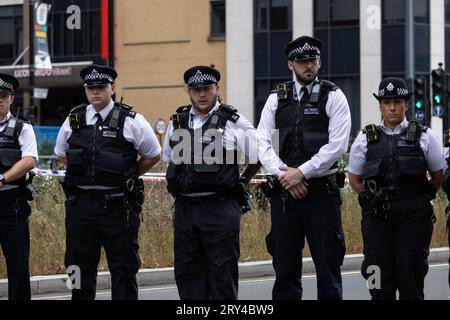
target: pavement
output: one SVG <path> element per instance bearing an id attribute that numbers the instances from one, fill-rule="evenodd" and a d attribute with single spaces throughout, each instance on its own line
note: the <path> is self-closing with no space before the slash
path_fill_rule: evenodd
<path id="1" fill-rule="evenodd" d="M 66 294 L 70 292 L 66 284 L 68 278 L 66 274 L 61 275 L 41 276 L 35 276 L 31 277 L 31 284 L 32 296 L 58 293 Z M 138 274 L 137 277 L 139 287 L 161 286 L 175 283 L 173 268 L 146 269 L 141 269 Z M 239 263 L 239 280 L 274 277 L 274 272 L 271 260 L 265 261 Z M 360 254 L 346 255 L 341 269 L 343 272 L 359 270 L 364 257 L 361 253 Z M 431 250 L 428 260 L 430 264 L 448 263 L 449 257 L 449 248 L 436 248 Z M 111 277 L 109 272 L 99 272 L 97 282 L 97 290 L 107 290 L 111 288 Z M 312 258 L 303 258 L 303 274 L 311 274 L 315 273 L 315 269 Z M 7 298 L 7 279 L 0 279 L 0 298 Z"/>

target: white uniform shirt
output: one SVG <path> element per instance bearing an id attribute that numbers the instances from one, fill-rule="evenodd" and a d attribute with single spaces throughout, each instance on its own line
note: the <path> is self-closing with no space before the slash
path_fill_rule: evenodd
<path id="1" fill-rule="evenodd" d="M 342 91 L 339 89 L 329 93 L 328 100 L 326 106 L 326 113 L 329 118 L 329 142 L 320 148 L 319 152 L 308 161 L 298 167 L 306 179 L 324 176 L 334 173 L 337 169 L 330 169 L 335 162 L 339 160 L 348 148 L 349 137 L 351 128 L 351 116 L 349 106 L 346 98 Z M 257 129 L 259 141 L 258 152 L 259 158 L 264 167 L 272 174 L 280 177 L 285 173 L 279 169 L 286 166 L 276 153 L 272 145 L 272 132 L 276 129 L 275 120 L 275 115 L 278 105 L 277 93 L 273 93 L 269 97 L 263 109 L 260 122 Z M 299 102 L 304 93 L 301 90 L 302 86 L 296 80 L 295 87 Z M 306 87 L 311 94 L 313 82 Z"/>
<path id="2" fill-rule="evenodd" d="M 125 139 L 133 144 L 139 155 L 144 158 L 153 158 L 161 154 L 161 147 L 151 126 L 142 115 L 136 114 L 135 118 L 126 117 L 124 124 L 123 133 Z M 69 148 L 67 141 L 72 133 L 68 117 L 66 119 L 59 131 L 54 151 L 58 157 L 66 157 L 66 153 Z M 92 105 L 88 105 L 86 111 L 86 125 L 94 125 L 97 120 L 96 113 L 97 113 Z M 115 103 L 112 100 L 104 109 L 100 111 L 103 120 L 105 120 L 113 108 Z"/>
<path id="3" fill-rule="evenodd" d="M 255 128 L 253 126 L 246 118 L 239 114 L 239 119 L 235 122 L 228 120 L 225 127 L 222 140 L 224 148 L 228 150 L 237 150 L 244 153 L 249 163 L 256 164 L 257 162 L 257 137 Z M 208 114 L 204 116 L 200 116 L 196 114 L 194 109 L 192 106 L 189 115 L 189 127 L 195 129 L 202 127 L 212 114 L 215 111 L 220 107 L 218 101 Z M 172 158 L 172 149 L 170 146 L 170 139 L 173 133 L 173 124 L 170 120 L 163 148 L 163 159 L 166 163 L 170 163 Z"/>
<path id="4" fill-rule="evenodd" d="M 37 162 L 39 158 L 38 155 L 38 151 L 36 139 L 34 131 L 31 124 L 25 123 L 24 122 L 22 130 L 18 138 L 18 141 L 20 146 L 20 150 L 22 153 L 22 158 L 27 157 L 33 157 Z M 13 115 L 9 112 L 4 120 L 0 124 L 0 132 L 2 132 L 6 129 L 6 125 L 8 121 Z M 6 184 L 0 191 L 5 191 L 14 188 L 18 187 Z"/>
<path id="5" fill-rule="evenodd" d="M 430 128 L 426 132 L 422 133 L 420 140 L 420 146 L 424 153 L 426 159 L 429 172 L 435 172 L 443 169 L 444 163 L 443 152 L 441 144 L 435 133 Z M 364 133 L 360 132 L 353 144 L 350 151 L 349 164 L 347 168 L 348 172 L 358 176 L 362 175 L 367 153 L 367 139 Z M 383 132 L 388 135 L 400 134 L 406 131 L 409 122 L 405 119 L 392 130 L 386 127 L 383 120 L 380 127 Z"/>

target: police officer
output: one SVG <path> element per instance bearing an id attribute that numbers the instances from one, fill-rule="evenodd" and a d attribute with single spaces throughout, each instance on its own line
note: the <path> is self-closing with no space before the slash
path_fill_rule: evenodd
<path id="1" fill-rule="evenodd" d="M 143 199 L 143 183 L 139 176 L 145 173 L 159 160 L 161 148 L 150 125 L 143 116 L 132 111 L 130 107 L 121 103 L 115 103 L 112 99 L 115 89 L 116 70 L 106 66 L 92 65 L 83 69 L 80 74 L 84 84 L 86 96 L 90 104 L 77 106 L 72 110 L 59 131 L 54 152 L 68 165 L 63 186 L 67 194 L 66 209 L 66 246 L 65 265 L 69 272 L 73 271 L 73 279 L 77 279 L 77 267 L 81 276 L 81 283 L 73 283 L 72 299 L 77 300 L 95 299 L 97 271 L 102 245 L 105 251 L 112 282 L 112 300 L 135 300 L 138 296 L 136 275 L 140 266 L 138 239 L 141 207 Z"/>
<path id="2" fill-rule="evenodd" d="M 32 200 L 30 191 L 27 187 L 27 173 L 35 166 L 38 156 L 35 134 L 29 121 L 21 117 L 11 115 L 10 108 L 14 101 L 14 93 L 17 89 L 19 84 L 16 78 L 6 74 L 0 74 L 0 201 L 1 205 L 0 212 L 0 241 L 7 267 L 8 281 L 8 296 L 10 300 L 31 300 L 29 268 L 30 238 L 28 218 L 32 210 L 26 200 Z"/>
<path id="3" fill-rule="evenodd" d="M 445 158 L 444 167 L 444 174 L 443 189 L 446 193 L 448 199 L 450 202 L 450 172 L 449 168 L 450 158 L 449 152 L 450 140 L 450 130 L 449 130 L 445 133 L 444 144 L 445 142 L 444 155 L 444 160 Z M 450 204 L 449 204 L 446 209 L 445 213 L 446 215 L 447 231 L 449 247 L 450 247 Z M 449 269 L 448 282 L 450 287 L 450 267 Z M 449 259 L 449 266 L 450 264 L 450 257 Z"/>
<path id="4" fill-rule="evenodd" d="M 437 190 L 441 186 L 443 164 L 442 147 L 436 136 L 431 130 L 421 126 L 415 121 L 408 122 L 405 116 L 411 94 L 404 80 L 397 78 L 386 78 L 380 82 L 378 95 L 373 94 L 378 101 L 383 120 L 379 126 L 369 125 L 358 135 L 351 149 L 348 168 L 350 185 L 359 195 L 359 201 L 362 208 L 362 221 L 361 225 L 364 247 L 364 259 L 361 270 L 364 278 L 380 278 L 382 283 L 369 282 L 372 300 L 395 300 L 397 289 L 401 300 L 410 299 L 424 299 L 424 279 L 428 270 L 427 260 L 433 228 L 433 210 L 430 200 L 434 198 Z M 431 179 L 426 178 L 429 171 Z"/>
<path id="5" fill-rule="evenodd" d="M 219 104 L 218 99 L 220 72 L 213 68 L 205 66 L 195 66 L 184 72 L 184 79 L 191 102 L 190 105 L 178 108 L 169 125 L 163 152 L 163 160 L 169 164 L 166 177 L 168 181 L 168 190 L 176 198 L 175 205 L 174 230 L 175 277 L 180 298 L 184 300 L 236 300 L 238 296 L 238 261 L 240 252 L 239 239 L 241 207 L 244 193 L 243 184 L 247 184 L 260 167 L 257 163 L 257 139 L 254 127 L 233 106 Z M 238 151 L 250 160 L 240 179 L 238 163 L 240 158 Z"/>
<path id="6" fill-rule="evenodd" d="M 344 236 L 341 224 L 340 206 L 341 202 L 336 176 L 336 163 L 347 150 L 351 123 L 350 111 L 345 95 L 336 85 L 317 76 L 321 65 L 320 54 L 322 42 L 318 39 L 307 36 L 302 36 L 289 43 L 285 50 L 288 60 L 288 68 L 295 73 L 295 81 L 279 84 L 276 91 L 270 95 L 264 107 L 258 128 L 259 144 L 259 159 L 268 171 L 279 180 L 272 192 L 271 199 L 271 211 L 272 229 L 266 239 L 268 250 L 272 255 L 276 278 L 272 293 L 273 300 L 300 300 L 302 296 L 301 272 L 302 268 L 302 252 L 306 236 L 317 273 L 318 299 L 342 299 L 342 283 L 340 269 L 345 252 Z M 274 129 L 278 130 L 278 143 L 272 140 L 272 133 Z M 279 152 L 274 148 L 279 145 Z"/>

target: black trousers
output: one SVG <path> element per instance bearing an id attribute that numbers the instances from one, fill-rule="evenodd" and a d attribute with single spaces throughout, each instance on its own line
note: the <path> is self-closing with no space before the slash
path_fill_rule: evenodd
<path id="1" fill-rule="evenodd" d="M 433 207 L 424 195 L 417 197 L 399 200 L 391 202 L 391 207 L 386 218 L 373 216 L 370 212 L 363 212 L 361 226 L 364 245 L 364 259 L 361 271 L 364 278 L 369 279 L 370 293 L 373 300 L 395 300 L 397 289 L 401 300 L 424 300 L 424 280 L 428 270 L 428 260 L 429 250 L 433 229 Z M 380 271 L 380 283 L 377 287 L 374 267 Z"/>
<path id="2" fill-rule="evenodd" d="M 234 199 L 215 200 L 202 202 L 193 202 L 189 200 L 177 199 L 175 207 L 174 228 L 174 251 L 175 257 L 174 268 L 175 278 L 181 300 L 238 300 L 238 261 L 240 253 L 239 238 L 241 208 Z"/>
<path id="3" fill-rule="evenodd" d="M 112 300 L 138 300 L 138 288 L 136 275 L 140 267 L 138 236 L 141 207 L 134 203 L 129 203 L 129 211 L 122 200 L 107 203 L 106 209 L 104 200 L 96 200 L 79 198 L 66 201 L 66 243 L 65 266 L 77 266 L 81 273 L 81 281 L 79 288 L 75 287 L 72 291 L 72 300 L 94 300 L 96 295 L 97 270 L 101 254 L 101 246 L 105 251 L 109 270 L 111 274 L 112 290 Z"/>
<path id="4" fill-rule="evenodd" d="M 0 242 L 6 262 L 8 278 L 8 296 L 9 300 L 31 300 L 31 292 L 29 268 L 30 240 L 29 224 L 28 219 L 31 209 L 26 200 L 18 194 L 16 190 L 0 192 Z"/>
<path id="5" fill-rule="evenodd" d="M 318 300 L 342 300 L 342 282 L 340 269 L 345 253 L 345 244 L 341 221 L 340 207 L 341 203 L 339 188 L 335 187 L 328 191 L 320 188 L 310 188 L 307 197 L 301 200 L 296 200 L 289 196 L 285 204 L 285 212 L 283 212 L 283 203 L 280 192 L 271 198 L 271 212 L 272 226 L 271 231 L 266 240 L 269 253 L 273 255 L 273 265 L 276 274 L 276 278 L 271 297 L 275 300 L 301 300 L 303 291 L 301 279 L 302 275 L 302 250 L 305 244 L 305 236 L 307 240 L 313 261 L 315 265 L 317 276 Z"/>

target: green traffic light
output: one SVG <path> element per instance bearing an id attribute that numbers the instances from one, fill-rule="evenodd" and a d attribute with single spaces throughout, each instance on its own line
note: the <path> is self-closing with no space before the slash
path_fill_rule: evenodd
<path id="1" fill-rule="evenodd" d="M 442 101 L 441 97 L 438 95 L 437 94 L 434 98 L 435 102 L 438 104 L 440 104 Z"/>
<path id="2" fill-rule="evenodd" d="M 423 105 L 422 101 L 417 101 L 415 105 L 417 107 L 415 108 L 421 109 Z"/>

